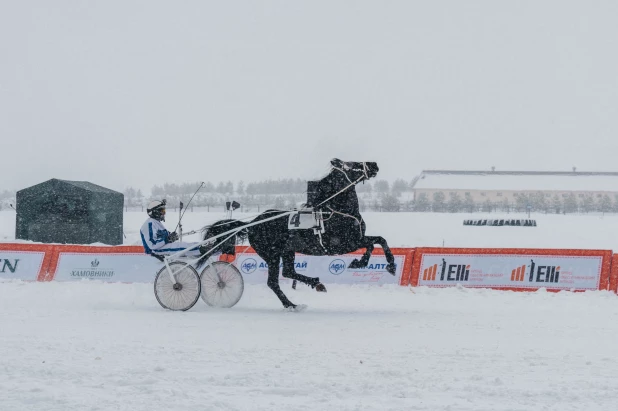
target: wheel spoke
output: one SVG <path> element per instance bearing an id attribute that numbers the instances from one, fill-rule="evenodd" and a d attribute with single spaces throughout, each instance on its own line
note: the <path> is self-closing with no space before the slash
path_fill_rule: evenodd
<path id="1" fill-rule="evenodd" d="M 164 267 L 160 270 L 155 279 L 155 294 L 160 304 L 165 308 L 173 310 L 187 310 L 193 306 L 199 298 L 200 292 L 200 281 L 199 276 L 193 268 L 184 263 L 178 262 L 173 262 L 169 264 L 169 269 L 173 271 L 176 283 L 180 285 L 181 289 L 174 289 L 174 285 L 167 271 L 167 267 Z"/>
<path id="2" fill-rule="evenodd" d="M 202 286 L 201 294 L 203 299 L 208 305 L 217 307 L 228 308 L 236 304 L 242 295 L 244 287 L 242 276 L 235 266 L 225 262 L 214 262 L 206 267 L 202 272 L 201 278 Z"/>

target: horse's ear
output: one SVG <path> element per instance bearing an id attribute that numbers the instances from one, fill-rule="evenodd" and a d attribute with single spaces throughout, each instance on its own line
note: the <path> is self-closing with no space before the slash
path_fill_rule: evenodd
<path id="1" fill-rule="evenodd" d="M 331 161 L 331 165 L 335 167 L 341 168 L 343 166 L 344 162 L 342 160 L 335 158 L 334 157 Z"/>

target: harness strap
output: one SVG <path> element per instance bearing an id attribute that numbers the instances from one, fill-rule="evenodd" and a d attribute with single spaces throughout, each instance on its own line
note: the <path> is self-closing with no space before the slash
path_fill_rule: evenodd
<path id="1" fill-rule="evenodd" d="M 360 222 L 355 216 L 340 212 L 333 209 L 329 206 L 328 208 L 330 209 L 333 214 L 337 214 L 341 215 L 345 217 L 353 218 L 358 223 L 359 227 L 360 234 L 360 238 L 362 238 L 362 216 Z"/>
<path id="2" fill-rule="evenodd" d="M 340 194 L 346 190 L 350 187 L 356 184 L 362 180 L 363 179 L 363 175 L 356 180 L 355 181 L 350 183 L 350 184 L 320 203 L 313 208 L 317 208 L 326 202 Z"/>

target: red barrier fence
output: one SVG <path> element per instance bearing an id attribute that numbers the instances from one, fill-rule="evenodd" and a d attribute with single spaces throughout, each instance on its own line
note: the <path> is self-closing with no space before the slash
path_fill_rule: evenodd
<path id="1" fill-rule="evenodd" d="M 349 263 L 363 254 L 363 250 L 341 256 L 308 256 L 297 254 L 295 271 L 308 276 L 319 276 L 324 283 L 356 284 L 360 283 L 381 284 L 393 283 L 408 286 L 448 287 L 459 284 L 465 287 L 503 289 L 517 291 L 533 291 L 542 287 L 550 291 L 618 290 L 618 258 L 614 258 L 611 250 L 508 249 L 432 248 L 392 248 L 397 265 L 396 277 L 386 273 L 386 261 L 382 249 L 375 249 L 368 267 L 361 269 L 348 269 Z M 0 278 L 14 278 L 29 281 L 65 281 L 89 278 L 117 282 L 150 282 L 161 265 L 157 260 L 144 254 L 142 246 L 95 246 L 12 243 L 0 243 Z M 268 267 L 250 247 L 238 246 L 235 263 L 248 283 L 265 283 Z"/>
<path id="2" fill-rule="evenodd" d="M 547 249 L 482 249 L 460 248 L 417 248 L 411 274 L 411 286 L 446 287 L 460 284 L 466 287 L 503 289 L 517 291 L 533 291 L 543 287 L 549 291 L 572 290 L 577 291 L 610 289 L 610 274 L 612 255 L 611 250 Z"/>

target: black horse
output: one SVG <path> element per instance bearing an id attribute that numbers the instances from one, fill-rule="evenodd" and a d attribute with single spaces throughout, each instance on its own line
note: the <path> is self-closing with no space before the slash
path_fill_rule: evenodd
<path id="1" fill-rule="evenodd" d="M 350 264 L 349 268 L 363 268 L 367 266 L 375 244 L 379 244 L 383 249 L 387 260 L 387 271 L 394 276 L 396 268 L 393 255 L 383 237 L 364 236 L 366 227 L 360 212 L 358 199 L 354 185 L 376 176 L 379 169 L 376 162 L 344 162 L 338 159 L 332 159 L 330 172 L 318 182 L 309 182 L 308 199 L 306 206 L 322 213 L 323 228 L 319 226 L 303 229 L 293 229 L 301 224 L 301 214 L 292 214 L 288 211 L 278 210 L 267 210 L 250 222 L 244 222 L 236 220 L 222 220 L 204 228 L 204 240 L 235 229 L 241 230 L 221 244 L 206 246 L 203 251 L 209 251 L 215 248 L 227 254 L 234 254 L 234 246 L 238 240 L 248 238 L 250 244 L 256 252 L 268 265 L 268 277 L 267 284 L 275 293 L 285 307 L 297 308 L 285 295 L 279 287 L 279 262 L 283 262 L 282 276 L 302 282 L 319 291 L 327 291 L 318 278 L 309 277 L 296 273 L 294 262 L 296 252 L 308 255 L 341 255 L 366 247 L 366 251 L 360 260 L 356 259 Z M 278 215 L 283 216 L 242 229 L 241 227 L 271 218 Z M 312 213 L 306 213 L 309 217 L 313 218 Z M 218 240 L 226 239 L 224 235 Z"/>

